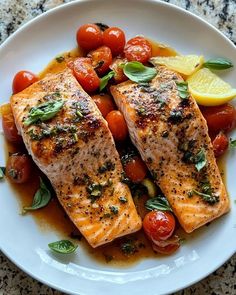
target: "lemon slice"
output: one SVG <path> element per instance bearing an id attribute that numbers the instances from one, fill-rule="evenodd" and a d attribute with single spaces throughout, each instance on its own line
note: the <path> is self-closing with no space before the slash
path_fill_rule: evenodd
<path id="1" fill-rule="evenodd" d="M 202 68 L 187 79 L 189 92 L 196 100 L 198 104 L 206 106 L 214 106 L 223 104 L 233 99 L 236 95 L 236 89 L 233 89 L 230 85 L 206 68 Z"/>
<path id="2" fill-rule="evenodd" d="M 167 57 L 154 57 L 150 59 L 150 62 L 155 65 L 163 65 L 167 67 L 172 70 L 185 75 L 188 76 L 192 74 L 198 70 L 202 65 L 204 61 L 204 60 L 203 56 L 192 55 L 188 55 L 184 56 L 178 55 L 179 56 Z"/>

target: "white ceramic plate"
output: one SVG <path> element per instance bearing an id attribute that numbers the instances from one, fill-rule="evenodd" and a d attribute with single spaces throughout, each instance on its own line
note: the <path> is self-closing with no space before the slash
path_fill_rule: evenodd
<path id="1" fill-rule="evenodd" d="M 232 201 L 236 196 L 235 177 L 236 155 L 232 150 L 227 157 L 227 186 L 232 202 L 232 209 L 230 213 L 202 229 L 196 237 L 184 244 L 176 254 L 170 257 L 144 260 L 129 268 L 123 269 L 112 268 L 107 265 L 102 266 L 91 259 L 80 248 L 76 255 L 63 258 L 54 255 L 48 251 L 47 243 L 59 239 L 54 232 L 42 233 L 30 215 L 23 217 L 19 215 L 19 204 L 13 192 L 7 183 L 3 181 L 0 185 L 1 190 L 0 197 L 1 210 L 0 219 L 0 242 L 1 250 L 17 265 L 30 275 L 39 280 L 55 288 L 72 294 L 101 295 L 112 293 L 114 295 L 130 294 L 141 295 L 166 294 L 188 286 L 208 275 L 226 261 L 236 251 L 236 207 Z M 0 48 L 0 66 L 1 76 L 0 103 L 7 101 L 11 94 L 11 86 L 12 78 L 16 72 L 22 69 L 27 69 L 37 73 L 42 70 L 49 61 L 59 53 L 76 47 L 75 32 L 80 25 L 89 22 L 101 22 L 120 27 L 125 31 L 128 38 L 137 34 L 141 34 L 170 45 L 183 54 L 202 54 L 207 57 L 224 56 L 236 62 L 236 49 L 232 43 L 218 31 L 199 18 L 183 10 L 165 3 L 152 0 L 143 1 L 139 0 L 121 0 L 117 1 L 105 0 L 91 0 L 74 2 L 55 9 L 38 17 L 24 26 L 9 38 Z M 236 87 L 235 70 L 224 73 L 224 78 Z M 5 164 L 3 148 L 3 136 L 0 136 L 0 166 Z"/>

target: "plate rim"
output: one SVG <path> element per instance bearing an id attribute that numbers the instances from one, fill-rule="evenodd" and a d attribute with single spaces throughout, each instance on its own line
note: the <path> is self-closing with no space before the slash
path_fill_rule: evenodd
<path id="1" fill-rule="evenodd" d="M 62 10 L 66 7 L 72 6 L 76 6 L 80 3 L 95 2 L 95 0 L 77 0 L 66 3 L 64 3 L 58 6 L 48 10 L 28 21 L 22 25 L 3 42 L 0 46 L 0 53 L 20 32 L 25 30 L 33 24 L 37 22 L 43 18 Z M 190 11 L 171 3 L 160 0 L 147 0 L 147 2 L 170 8 L 172 9 L 188 15 L 202 23 L 209 28 L 214 31 L 219 35 L 236 51 L 236 45 L 226 35 L 213 25 L 201 17 L 195 14 Z M 50 287 L 65 293 L 78 295 L 78 292 L 71 292 L 62 287 L 55 283 L 51 283 L 51 282 L 44 279 L 38 275 L 29 271 L 23 264 L 19 263 L 6 252 L 0 245 L 0 250 L 12 263 L 29 276 L 38 281 Z M 188 283 L 183 283 L 181 287 L 176 287 L 168 292 L 172 293 L 187 288 L 192 285 L 202 280 L 207 277 L 211 274 L 230 259 L 236 252 L 236 245 L 235 248 L 232 252 L 227 254 L 217 265 L 207 272 L 195 279 L 189 280 Z M 130 2 L 135 1 L 143 2 L 143 0 L 129 0 Z M 80 291 L 80 295 L 86 295 L 86 293 L 81 293 Z M 167 294 L 166 292 L 161 294 Z"/>

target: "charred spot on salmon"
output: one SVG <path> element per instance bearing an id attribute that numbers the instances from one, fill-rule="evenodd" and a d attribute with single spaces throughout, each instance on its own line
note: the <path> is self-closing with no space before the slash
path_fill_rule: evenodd
<path id="1" fill-rule="evenodd" d="M 167 138 L 169 136 L 169 132 L 166 130 L 164 131 L 163 131 L 161 135 L 163 138 Z"/>
<path id="2" fill-rule="evenodd" d="M 121 196 L 120 198 L 119 196 L 119 201 L 122 203 L 127 203 L 127 198 L 123 196 Z"/>
<path id="3" fill-rule="evenodd" d="M 109 160 L 107 161 L 106 161 L 103 165 L 98 168 L 98 172 L 102 174 L 103 173 L 107 171 L 113 171 L 115 168 L 115 164 L 113 163 Z"/>
<path id="4" fill-rule="evenodd" d="M 173 124 L 177 124 L 181 123 L 184 119 L 184 115 L 182 110 L 175 110 L 171 111 L 169 116 L 168 121 Z"/>

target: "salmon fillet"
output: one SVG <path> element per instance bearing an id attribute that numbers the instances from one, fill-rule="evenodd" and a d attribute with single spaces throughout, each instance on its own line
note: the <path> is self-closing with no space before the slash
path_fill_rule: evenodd
<path id="1" fill-rule="evenodd" d="M 51 182 L 61 204 L 70 218 L 93 248 L 111 241 L 118 237 L 132 233 L 140 229 L 142 224 L 141 220 L 137 213 L 129 188 L 121 180 L 123 170 L 113 138 L 104 119 L 90 96 L 86 94 L 69 69 L 58 74 L 50 75 L 21 92 L 11 97 L 11 104 L 17 128 L 21 135 L 29 153 L 39 168 L 44 172 Z M 62 107 L 54 117 L 43 122 L 36 122 L 26 127 L 27 119 L 32 108 L 48 102 L 54 102 L 59 101 L 63 103 Z"/>
<path id="2" fill-rule="evenodd" d="M 187 233 L 189 233 L 225 213 L 229 210 L 229 200 L 214 156 L 212 144 L 208 134 L 208 130 L 206 122 L 201 113 L 194 99 L 190 96 L 186 99 L 180 99 L 177 84 L 183 81 L 181 76 L 163 66 L 157 67 L 158 75 L 147 85 L 137 84 L 130 81 L 111 87 L 111 92 L 119 108 L 123 113 L 128 126 L 130 136 L 133 143 L 137 148 L 148 167 L 156 183 L 161 189 L 168 200 L 181 225 Z"/>

